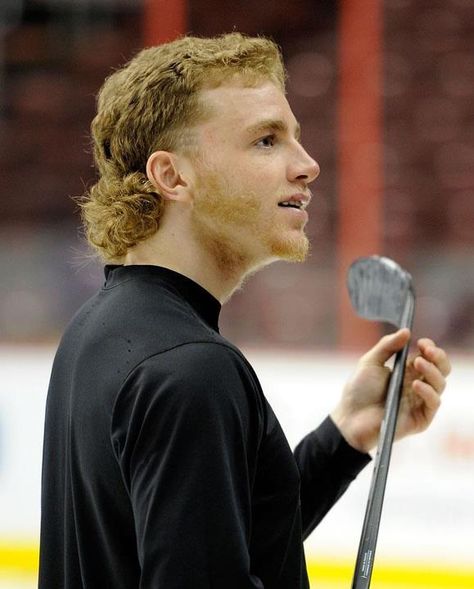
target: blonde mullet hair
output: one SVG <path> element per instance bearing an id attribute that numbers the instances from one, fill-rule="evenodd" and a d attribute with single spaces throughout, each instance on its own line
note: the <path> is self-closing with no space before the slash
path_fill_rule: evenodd
<path id="1" fill-rule="evenodd" d="M 157 150 L 190 152 L 193 148 L 191 125 L 207 116 L 205 106 L 199 103 L 199 90 L 217 86 L 236 75 L 249 87 L 263 80 L 271 80 L 284 90 L 286 76 L 280 52 L 275 43 L 267 38 L 245 36 L 239 33 L 232 33 L 213 38 L 202 38 L 187 36 L 166 44 L 141 50 L 130 62 L 107 78 L 98 95 L 97 112 L 91 126 L 95 162 L 99 176 L 97 183 L 79 200 L 87 239 L 105 261 L 120 262 L 127 250 L 158 231 L 164 201 L 146 175 L 146 163 L 150 155 Z"/>

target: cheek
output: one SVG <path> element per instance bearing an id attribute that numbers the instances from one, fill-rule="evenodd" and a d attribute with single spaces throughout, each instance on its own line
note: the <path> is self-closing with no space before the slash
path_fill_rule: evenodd
<path id="1" fill-rule="evenodd" d="M 214 158 L 210 159 L 208 153 L 200 168 L 201 188 L 204 187 L 214 210 L 224 214 L 224 207 L 226 218 L 241 219 L 246 215 L 256 216 L 259 212 L 270 213 L 281 195 L 287 194 L 287 184 L 282 163 L 277 157 L 246 155 L 233 151 L 229 155 L 224 144 L 220 153 L 216 152 Z"/>
<path id="2" fill-rule="evenodd" d="M 237 174 L 224 173 L 215 170 L 202 175 L 199 179 L 195 202 L 195 212 L 217 223 L 224 223 L 228 225 L 244 226 L 248 220 L 257 216 L 260 210 L 260 201 L 258 195 L 248 190 L 247 186 L 243 186 Z"/>
<path id="3" fill-rule="evenodd" d="M 245 166 L 236 166 L 232 173 L 232 182 L 233 186 L 249 194 L 259 195 L 263 204 L 269 200 L 275 200 L 280 194 L 284 193 L 286 184 L 285 178 L 280 169 L 272 163 L 261 157 L 262 161 Z"/>

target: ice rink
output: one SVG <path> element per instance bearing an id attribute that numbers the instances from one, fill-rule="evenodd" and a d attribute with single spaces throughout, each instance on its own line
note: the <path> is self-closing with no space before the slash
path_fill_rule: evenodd
<path id="1" fill-rule="evenodd" d="M 355 366 L 356 356 L 336 350 L 368 350 L 380 328 L 356 318 L 345 293 L 347 266 L 358 257 L 378 253 L 392 258 L 412 272 L 418 297 L 414 333 L 432 338 L 451 355 L 453 368 L 437 419 L 425 434 L 397 443 L 392 457 L 375 560 L 372 589 L 474 589 L 474 167 L 474 0 L 375 0 L 223 2 L 219 0 L 0 0 L 0 529 L 0 589 L 36 589 L 40 511 L 40 491 L 44 408 L 55 343 L 73 314 L 103 283 L 103 264 L 92 256 L 83 235 L 77 197 L 89 191 L 97 180 L 89 127 L 96 113 L 96 94 L 106 78 L 139 50 L 188 33 L 206 38 L 233 31 L 270 37 L 280 46 L 288 75 L 286 97 L 302 130 L 301 143 L 322 170 L 314 185 L 306 232 L 312 245 L 306 264 L 276 264 L 260 272 L 232 297 L 219 322 L 221 334 L 244 349 L 292 446 L 328 415 Z M 372 473 L 370 464 L 307 540 L 305 547 L 312 589 L 350 588 Z M 307 174 L 292 175 L 294 159 L 274 159 L 273 174 L 254 181 L 264 196 L 274 181 L 286 196 L 289 179 L 301 181 Z M 237 157 L 226 167 L 246 186 L 243 162 Z M 111 185 L 146 167 L 145 151 L 140 165 L 126 170 Z M 239 132 L 239 124 L 226 127 L 224 146 Z M 114 168 L 110 141 L 103 141 L 101 150 Z M 246 153 L 257 153 L 260 141 L 248 144 Z M 276 155 L 287 144 L 276 134 Z M 168 70 L 180 76 L 180 67 L 173 61 Z M 170 133 L 179 129 L 173 117 Z M 159 147 L 154 134 L 150 146 Z"/>

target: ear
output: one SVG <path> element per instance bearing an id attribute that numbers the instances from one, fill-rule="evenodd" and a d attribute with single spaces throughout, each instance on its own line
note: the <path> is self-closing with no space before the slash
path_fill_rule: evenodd
<path id="1" fill-rule="evenodd" d="M 177 155 L 171 152 L 163 151 L 158 151 L 151 154 L 147 162 L 146 169 L 147 176 L 149 180 L 156 188 L 158 193 L 165 199 L 184 202 L 190 201 L 190 195 L 188 189 L 188 184 L 182 173 L 180 173 L 178 166 L 179 161 Z"/>

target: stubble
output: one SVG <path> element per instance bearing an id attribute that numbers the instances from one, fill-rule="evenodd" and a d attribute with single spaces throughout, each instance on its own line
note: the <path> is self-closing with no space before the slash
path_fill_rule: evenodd
<path id="1" fill-rule="evenodd" d="M 257 193 L 238 191 L 214 171 L 207 170 L 201 173 L 196 186 L 193 214 L 193 230 L 198 240 L 212 255 L 222 272 L 229 276 L 242 271 L 246 273 L 277 259 L 295 262 L 305 261 L 309 251 L 309 242 L 303 231 L 289 231 L 283 222 L 276 223 L 274 219 L 265 216 L 261 198 Z"/>

